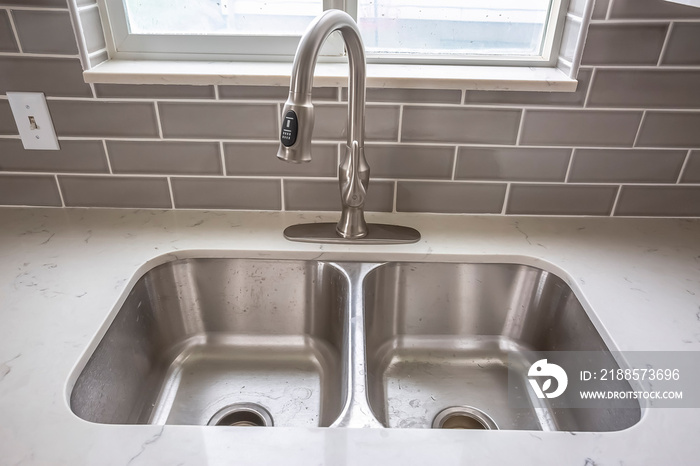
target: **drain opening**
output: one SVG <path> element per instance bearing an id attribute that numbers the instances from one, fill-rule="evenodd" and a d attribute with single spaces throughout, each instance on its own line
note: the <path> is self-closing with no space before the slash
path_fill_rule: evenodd
<path id="1" fill-rule="evenodd" d="M 492 418 L 482 411 L 472 407 L 466 406 L 455 406 L 444 409 L 435 417 L 432 427 L 443 429 L 464 429 L 487 430 L 497 430 L 498 428 Z"/>
<path id="2" fill-rule="evenodd" d="M 212 417 L 208 423 L 211 426 L 234 426 L 241 427 L 248 426 L 269 427 L 273 426 L 273 421 L 269 412 L 260 405 L 252 403 L 238 403 L 227 406 L 220 410 Z"/>

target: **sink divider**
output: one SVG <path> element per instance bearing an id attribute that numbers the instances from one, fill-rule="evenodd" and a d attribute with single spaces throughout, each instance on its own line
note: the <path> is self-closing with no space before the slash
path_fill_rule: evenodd
<path id="1" fill-rule="evenodd" d="M 371 409 L 367 395 L 367 368 L 365 325 L 365 310 L 363 288 L 363 283 L 367 274 L 384 263 L 334 262 L 329 264 L 344 274 L 348 282 L 350 299 L 345 310 L 343 326 L 343 340 L 345 347 L 342 352 L 344 371 L 347 377 L 343 389 L 346 393 L 345 404 L 338 418 L 329 427 L 372 428 L 381 428 L 385 427 L 377 418 Z"/>

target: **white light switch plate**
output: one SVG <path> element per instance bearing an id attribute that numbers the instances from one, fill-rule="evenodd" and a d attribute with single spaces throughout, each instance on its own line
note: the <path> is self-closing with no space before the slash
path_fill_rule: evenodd
<path id="1" fill-rule="evenodd" d="M 43 93 L 15 92 L 6 92 L 18 130 L 23 143 L 24 149 L 31 150 L 58 150 L 60 149 L 46 101 Z"/>

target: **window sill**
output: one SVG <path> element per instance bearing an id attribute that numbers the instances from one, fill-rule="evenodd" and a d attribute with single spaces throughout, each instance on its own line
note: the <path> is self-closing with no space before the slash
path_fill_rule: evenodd
<path id="1" fill-rule="evenodd" d="M 367 86 L 374 88 L 407 88 L 440 89 L 567 92 L 575 92 L 578 81 L 571 78 L 561 70 L 553 68 L 486 66 L 414 65 L 367 64 Z M 292 63 L 238 62 L 158 61 L 109 60 L 83 73 L 87 83 L 136 84 L 236 85 L 254 85 L 289 86 Z M 347 85 L 348 67 L 346 63 L 320 63 L 316 66 L 314 85 L 318 87 L 338 87 Z"/>

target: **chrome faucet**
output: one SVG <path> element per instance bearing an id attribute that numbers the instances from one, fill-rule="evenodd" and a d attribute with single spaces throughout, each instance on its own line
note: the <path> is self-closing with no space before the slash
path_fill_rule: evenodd
<path id="1" fill-rule="evenodd" d="M 277 157 L 287 162 L 296 163 L 309 162 L 311 158 L 311 144 L 314 121 L 312 98 L 313 74 L 321 46 L 332 32 L 340 31 L 346 47 L 349 63 L 348 114 L 347 143 L 344 156 L 339 168 L 339 179 L 342 209 L 340 221 L 332 228 L 333 224 L 323 223 L 295 225 L 285 230 L 285 237 L 290 240 L 312 242 L 331 242 L 410 243 L 420 240 L 420 234 L 412 228 L 391 225 L 367 224 L 364 217 L 364 207 L 369 181 L 370 171 L 364 153 L 365 105 L 366 99 L 366 67 L 364 46 L 357 25 L 350 15 L 340 10 L 327 10 L 313 21 L 304 33 L 296 52 L 292 70 L 289 96 L 282 113 L 280 144 Z"/>

